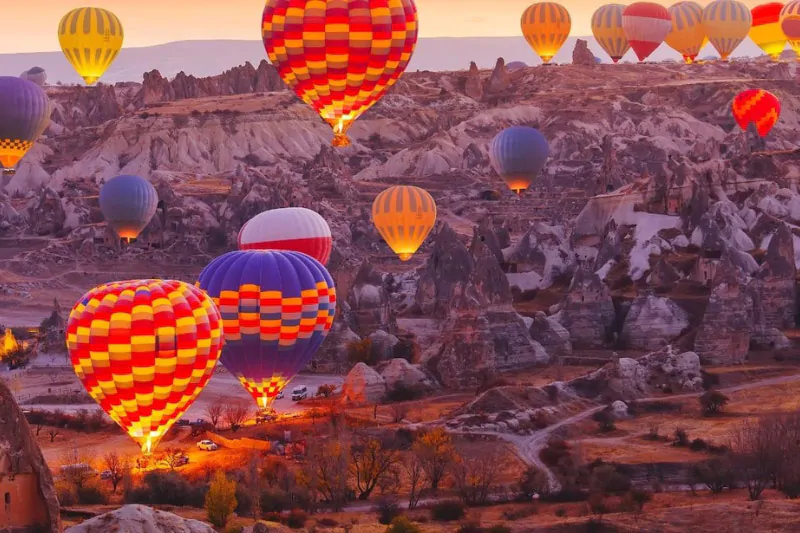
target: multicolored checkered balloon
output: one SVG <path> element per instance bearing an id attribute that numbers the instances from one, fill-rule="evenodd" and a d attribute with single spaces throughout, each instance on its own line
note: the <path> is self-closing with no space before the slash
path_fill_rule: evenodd
<path id="1" fill-rule="evenodd" d="M 414 51 L 417 40 L 417 11 L 413 0 L 267 0 L 262 19 L 262 36 L 269 59 L 276 67 L 285 83 L 290 86 L 301 99 L 314 108 L 334 130 L 333 146 L 346 146 L 350 143 L 345 132 L 356 119 L 379 100 L 404 72 Z"/>
<path id="2" fill-rule="evenodd" d="M 212 301 L 201 290 L 180 281 L 147 279 L 114 282 L 96 287 L 84 295 L 71 310 L 67 326 L 67 344 L 74 370 L 86 389 L 108 415 L 139 443 L 145 456 L 151 454 L 163 436 L 188 408 L 208 382 L 219 357 L 223 341 L 220 313 Z"/>
<path id="3" fill-rule="evenodd" d="M 749 123 L 753 122 L 755 124 L 757 131 L 761 137 L 766 136 L 778 120 L 780 115 L 781 107 L 779 99 L 773 94 L 762 89 L 751 89 L 740 92 L 734 99 L 732 105 L 732 112 L 738 124 L 743 130 L 747 130 Z"/>

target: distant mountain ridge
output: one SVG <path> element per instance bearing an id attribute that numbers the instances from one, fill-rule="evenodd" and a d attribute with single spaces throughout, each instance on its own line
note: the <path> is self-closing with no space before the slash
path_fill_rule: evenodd
<path id="1" fill-rule="evenodd" d="M 102 79 L 105 83 L 128 82 L 141 82 L 143 73 L 156 69 L 165 77 L 173 77 L 180 71 L 197 76 L 212 76 L 248 61 L 256 65 L 266 56 L 262 42 L 255 40 L 203 40 L 197 41 L 181 41 L 146 47 L 123 49 L 118 58 Z M 517 37 L 421 38 L 408 70 L 452 71 L 468 69 L 471 60 L 481 68 L 492 68 L 499 56 L 508 62 L 521 61 L 531 66 L 542 63 L 521 36 Z M 49 83 L 83 83 L 61 52 L 39 52 L 41 53 L 0 54 L 0 75 L 17 75 L 34 66 L 38 66 L 47 70 Z M 555 58 L 555 62 L 570 63 L 576 39 L 586 40 L 591 51 L 605 62 L 611 62 L 592 37 L 570 37 Z M 680 59 L 680 55 L 663 43 L 649 59 L 653 61 Z M 740 45 L 733 57 L 758 56 L 763 52 L 748 39 Z M 717 54 L 710 44 L 701 51 L 700 57 Z M 635 55 L 630 50 L 623 60 L 636 61 Z"/>

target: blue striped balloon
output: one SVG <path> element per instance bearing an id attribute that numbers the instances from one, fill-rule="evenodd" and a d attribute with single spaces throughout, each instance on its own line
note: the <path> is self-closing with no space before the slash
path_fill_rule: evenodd
<path id="1" fill-rule="evenodd" d="M 204 268 L 196 285 L 207 293 L 219 308 L 222 318 L 225 343 L 220 360 L 227 370 L 237 378 L 262 408 L 268 407 L 277 395 L 304 366 L 309 363 L 329 332 L 335 315 L 336 295 L 333 279 L 323 265 L 313 258 L 300 252 L 269 250 L 248 250 L 230 252 L 215 259 Z"/>
<path id="2" fill-rule="evenodd" d="M 149 223 L 157 209 L 159 199 L 157 192 L 150 182 L 138 176 L 128 175 L 120 175 L 111 179 L 101 187 L 99 198 L 100 207 L 105 219 L 120 238 L 124 238 L 128 240 L 137 238 Z"/>
<path id="3" fill-rule="evenodd" d="M 51 104 L 44 90 L 38 85 L 26 79 L 16 77 L 0 76 L 0 166 L 11 172 L 16 166 L 21 158 L 29 151 L 33 144 L 48 126 L 51 112 Z"/>
<path id="4" fill-rule="evenodd" d="M 506 183 L 510 189 L 519 195 L 528 188 L 534 179 L 541 171 L 549 155 L 549 145 L 544 136 L 536 129 L 525 126 L 514 126 L 501 131 L 491 142 L 489 148 L 489 154 L 492 165 L 495 170 Z"/>

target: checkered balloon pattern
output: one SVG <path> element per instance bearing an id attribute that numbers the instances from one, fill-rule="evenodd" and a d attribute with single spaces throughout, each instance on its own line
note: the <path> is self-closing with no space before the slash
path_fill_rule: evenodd
<path id="1" fill-rule="evenodd" d="M 270 60 L 277 68 L 283 80 L 332 127 L 337 135 L 333 144 L 347 145 L 345 133 L 352 122 L 379 100 L 404 72 L 414 51 L 417 40 L 417 11 L 413 0 L 267 0 L 262 19 L 262 33 L 264 45 Z"/>
<path id="2" fill-rule="evenodd" d="M 221 316 L 212 300 L 195 287 L 179 281 L 150 279 L 114 282 L 96 287 L 84 295 L 71 310 L 67 326 L 67 344 L 74 370 L 88 392 L 111 418 L 139 443 L 144 454 L 150 454 L 163 436 L 193 402 L 211 377 L 222 347 Z"/>
<path id="3" fill-rule="evenodd" d="M 738 124 L 743 130 L 747 130 L 749 123 L 754 123 L 757 131 L 761 137 L 766 136 L 779 119 L 781 108 L 780 100 L 773 94 L 761 89 L 750 89 L 740 93 L 733 99 L 732 110 L 734 117 Z"/>
<path id="4" fill-rule="evenodd" d="M 294 251 L 249 250 L 230 252 L 214 259 L 200 274 L 197 286 L 206 292 L 219 307 L 222 318 L 225 343 L 220 361 L 236 377 L 261 407 L 268 407 L 277 395 L 304 366 L 308 364 L 330 330 L 334 319 L 336 304 L 336 292 L 332 278 L 324 266 L 310 256 Z"/>

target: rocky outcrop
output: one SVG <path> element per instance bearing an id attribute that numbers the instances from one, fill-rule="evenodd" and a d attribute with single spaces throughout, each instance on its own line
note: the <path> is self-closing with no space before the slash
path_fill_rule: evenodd
<path id="1" fill-rule="evenodd" d="M 413 365 L 405 359 L 399 358 L 395 358 L 383 364 L 380 368 L 380 374 L 385 381 L 388 390 L 392 390 L 399 386 L 413 389 L 428 388 L 432 387 L 433 383 L 424 370 L 417 365 Z"/>
<path id="2" fill-rule="evenodd" d="M 361 266 L 349 291 L 347 301 L 350 307 L 350 314 L 352 318 L 353 329 L 359 336 L 366 337 L 380 329 L 390 333 L 396 331 L 396 322 L 391 309 L 389 296 L 384 286 L 382 274 L 374 270 L 370 262 L 365 262 Z"/>
<path id="3" fill-rule="evenodd" d="M 554 319 L 546 316 L 544 312 L 537 312 L 534 317 L 530 326 L 529 331 L 531 338 L 542 346 L 551 359 L 567 357 L 572 356 L 572 345 L 570 339 L 569 332 Z"/>
<path id="4" fill-rule="evenodd" d="M 551 286 L 555 280 L 562 276 L 571 275 L 575 270 L 577 262 L 575 254 L 566 235 L 566 230 L 561 226 L 553 226 L 539 222 L 532 226 L 515 247 L 508 251 L 505 261 L 509 266 L 508 278 L 510 283 L 521 290 L 543 289 Z"/>
<path id="5" fill-rule="evenodd" d="M 511 87 L 511 81 L 506 68 L 504 59 L 502 57 L 497 59 L 496 64 L 489 79 L 486 82 L 484 88 L 484 92 L 486 96 L 498 95 L 507 92 Z"/>
<path id="6" fill-rule="evenodd" d="M 602 347 L 609 337 L 615 317 L 615 310 L 609 289 L 599 276 L 588 268 L 588 264 L 584 264 L 577 271 L 574 276 L 568 292 L 561 305 L 561 310 L 555 317 L 564 328 L 568 330 L 574 347 Z"/>
<path id="7" fill-rule="evenodd" d="M 464 92 L 467 96 L 477 101 L 481 101 L 484 95 L 483 84 L 482 80 L 480 76 L 480 72 L 475 62 L 471 62 L 469 70 L 465 79 Z"/>
<path id="8" fill-rule="evenodd" d="M 445 224 L 438 233 L 434 236 L 431 254 L 425 266 L 420 272 L 420 277 L 415 298 L 418 306 L 424 314 L 445 316 L 449 312 L 453 298 L 462 291 L 475 267 L 475 261 L 472 255 L 449 225 Z"/>
<path id="9" fill-rule="evenodd" d="M 755 276 L 752 293 L 756 295 L 755 305 L 756 309 L 755 325 L 763 330 L 772 328 L 780 330 L 795 327 L 797 299 L 796 278 L 797 272 L 795 255 L 794 240 L 792 233 L 786 224 L 780 224 L 770 241 L 764 262 Z"/>
<path id="10" fill-rule="evenodd" d="M 156 70 L 144 74 L 143 83 L 139 99 L 144 106 L 162 102 L 204 97 L 279 91 L 285 90 L 286 87 L 274 66 L 262 59 L 257 69 L 249 62 L 213 77 L 199 78 L 179 72 L 172 81 L 165 78 Z"/>
<path id="11" fill-rule="evenodd" d="M 621 340 L 628 348 L 655 351 L 669 344 L 686 330 L 689 326 L 689 314 L 669 298 L 657 296 L 647 290 L 634 300 L 627 314 L 621 333 Z"/>
<path id="12" fill-rule="evenodd" d="M 215 531 L 211 526 L 196 520 L 186 519 L 174 514 L 141 505 L 126 505 L 116 510 L 96 517 L 67 529 L 64 533 L 152 533 L 159 532 L 182 533 L 214 533 Z"/>
<path id="13" fill-rule="evenodd" d="M 16 403 L 14 396 L 2 380 L 0 380 L 0 478 L 4 492 L 17 501 L 6 500 L 5 506 L 27 503 L 24 512 L 16 513 L 0 526 L 9 527 L 16 533 L 34 533 L 38 532 L 61 533 L 62 529 L 57 498 L 52 475 L 22 411 Z"/>
<path id="14" fill-rule="evenodd" d="M 306 164 L 303 170 L 303 178 L 306 182 L 313 197 L 319 200 L 337 198 L 347 199 L 355 196 L 355 190 L 352 181 L 352 174 L 350 168 L 344 160 L 337 149 L 324 143 L 313 160 Z"/>
<path id="15" fill-rule="evenodd" d="M 654 287 L 667 289 L 671 287 L 681 279 L 681 274 L 668 262 L 662 257 L 661 257 L 651 271 L 646 280 L 649 286 Z"/>
<path id="16" fill-rule="evenodd" d="M 592 67 L 596 64 L 594 54 L 589 50 L 587 41 L 581 39 L 577 39 L 572 54 L 572 65 L 588 66 Z"/>
<path id="17" fill-rule="evenodd" d="M 58 192 L 49 187 L 43 187 L 39 192 L 38 196 L 30 200 L 27 207 L 27 213 L 30 223 L 32 231 L 37 235 L 43 236 L 57 234 L 63 227 L 66 219 L 66 215 L 62 200 Z"/>
<path id="18" fill-rule="evenodd" d="M 381 401 L 385 396 L 387 392 L 386 380 L 376 371 L 361 361 L 355 365 L 347 375 L 344 380 L 342 387 L 344 400 L 350 403 L 359 405 L 377 403 Z"/>

